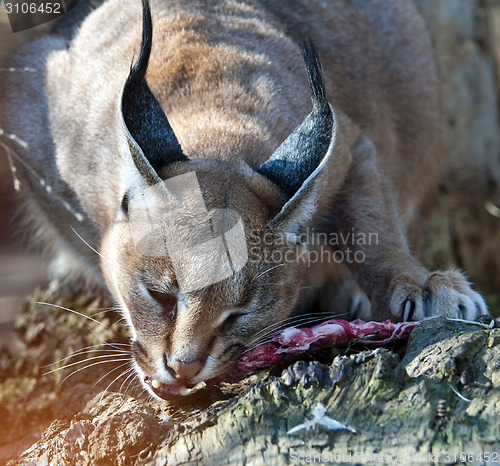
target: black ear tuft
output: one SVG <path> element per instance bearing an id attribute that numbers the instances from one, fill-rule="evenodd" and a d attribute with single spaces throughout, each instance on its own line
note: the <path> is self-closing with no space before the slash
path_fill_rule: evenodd
<path id="1" fill-rule="evenodd" d="M 143 0 L 143 24 L 141 48 L 137 62 L 131 69 L 122 93 L 121 110 L 124 122 L 129 133 L 135 143 L 139 146 L 143 154 L 131 147 L 134 161 L 141 174 L 148 175 L 144 171 L 148 168 L 143 160 L 144 156 L 157 174 L 167 164 L 177 161 L 188 161 L 187 157 L 183 153 L 180 145 L 163 111 L 147 85 L 145 78 L 151 51 L 153 29 L 150 10 L 148 0 Z"/>
<path id="2" fill-rule="evenodd" d="M 312 94 L 312 101 L 313 107 L 312 111 L 300 126 L 296 128 L 267 161 L 258 168 L 258 172 L 278 185 L 289 199 L 296 193 L 311 175 L 320 165 L 328 151 L 332 140 L 334 123 L 333 113 L 327 100 L 321 66 L 319 59 L 312 41 L 308 39 L 302 43 L 302 54 L 305 62 L 308 79 Z"/>
<path id="3" fill-rule="evenodd" d="M 312 99 L 313 107 L 318 110 L 331 115 L 331 110 L 326 95 L 324 82 L 321 64 L 317 52 L 311 39 L 308 38 L 303 41 L 301 49 L 306 68 L 308 79 L 312 94 Z"/>

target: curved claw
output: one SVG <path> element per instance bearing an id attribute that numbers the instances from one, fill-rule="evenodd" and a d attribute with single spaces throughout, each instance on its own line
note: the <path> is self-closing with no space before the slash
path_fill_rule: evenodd
<path id="1" fill-rule="evenodd" d="M 411 320 L 413 316 L 415 309 L 415 305 L 414 301 L 410 298 L 407 298 L 405 302 L 403 304 L 403 321 L 407 322 Z"/>

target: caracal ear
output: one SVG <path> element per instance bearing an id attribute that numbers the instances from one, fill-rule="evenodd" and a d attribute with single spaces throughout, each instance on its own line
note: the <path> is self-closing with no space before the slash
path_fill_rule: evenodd
<path id="1" fill-rule="evenodd" d="M 124 86 L 119 103 L 119 115 L 123 136 L 128 146 L 134 163 L 142 178 L 147 185 L 153 185 L 161 182 L 158 174 L 166 165 L 178 161 L 187 161 L 188 159 L 183 153 L 180 145 L 163 111 L 147 85 L 145 78 L 151 51 L 152 37 L 153 33 L 151 15 L 148 0 L 143 0 L 143 24 L 141 48 L 137 62 L 132 67 Z"/>
<path id="2" fill-rule="evenodd" d="M 302 52 L 305 62 L 309 83 L 312 93 L 312 101 L 313 109 L 300 126 L 294 130 L 267 161 L 258 168 L 257 172 L 274 182 L 285 194 L 288 200 L 278 214 L 269 222 L 268 227 L 278 228 L 288 232 L 294 233 L 311 218 L 316 208 L 316 203 L 327 175 L 327 163 L 333 151 L 336 131 L 336 124 L 333 111 L 327 100 L 321 66 L 317 53 L 311 41 L 303 41 Z"/>

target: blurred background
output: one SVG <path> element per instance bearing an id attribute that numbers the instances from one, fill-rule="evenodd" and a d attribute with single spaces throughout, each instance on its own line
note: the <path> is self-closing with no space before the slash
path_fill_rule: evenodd
<path id="1" fill-rule="evenodd" d="M 471 279 L 486 296 L 493 313 L 500 315 L 500 217 L 500 158 L 499 80 L 500 46 L 500 0 L 413 0 L 426 21 L 432 37 L 441 85 L 441 97 L 447 146 L 447 169 L 440 187 L 440 196 L 427 231 L 427 246 L 424 260 L 429 266 L 443 268 L 457 266 L 467 271 Z M 29 250 L 19 239 L 26 236 L 12 218 L 19 208 L 6 154 L 0 146 L 0 343 L 12 345 L 12 322 L 24 298 L 36 286 L 47 282 L 46 274 L 38 253 Z M 16 73 L 5 68 L 5 58 L 25 43 L 48 31 L 53 23 L 48 23 L 23 32 L 12 33 L 4 5 L 0 3 L 0 83 L 7 73 Z M 0 98 L 0 128 L 2 128 L 2 111 Z"/>
<path id="2" fill-rule="evenodd" d="M 11 348 L 15 345 L 12 331 L 14 317 L 19 310 L 25 296 L 31 292 L 35 287 L 46 283 L 46 277 L 40 256 L 34 251 L 28 251 L 26 242 L 21 241 L 21 237 L 26 237 L 20 230 L 19 223 L 14 220 L 14 216 L 19 210 L 18 194 L 14 191 L 7 156 L 0 144 L 0 344 L 6 344 Z M 0 82 L 8 71 L 4 68 L 5 60 L 10 54 L 23 44 L 46 32 L 49 26 L 45 24 L 28 31 L 12 33 L 4 5 L 0 3 Z M 2 103 L 0 98 L 0 128 L 3 128 L 2 121 Z"/>

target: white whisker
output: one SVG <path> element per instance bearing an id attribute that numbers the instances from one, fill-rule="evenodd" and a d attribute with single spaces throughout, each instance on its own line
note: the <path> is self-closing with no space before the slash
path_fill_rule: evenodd
<path id="1" fill-rule="evenodd" d="M 129 374 L 122 383 L 119 389 L 119 393 L 122 393 L 122 390 L 125 383 L 126 383 L 130 378 L 132 382 L 135 375 L 135 371 L 133 367 L 132 367 L 127 370 L 127 371 Z M 127 390 L 126 389 L 124 393 L 127 394 Z M 129 384 L 130 386 L 130 381 Z"/>
<path id="2" fill-rule="evenodd" d="M 95 366 L 102 364 L 119 362 L 126 361 L 127 363 L 130 362 L 130 358 L 125 358 L 121 359 L 118 359 L 110 361 L 99 361 L 78 369 L 71 373 L 62 380 L 59 385 L 60 385 L 64 382 L 70 377 L 81 371 L 89 368 Z"/>
<path id="3" fill-rule="evenodd" d="M 256 279 L 264 275 L 277 268 L 286 265 L 284 264 L 278 264 L 262 272 L 258 273 L 254 276 L 250 282 L 251 283 Z"/>
<path id="4" fill-rule="evenodd" d="M 73 352 L 72 354 L 65 357 L 53 363 L 47 365 L 41 366 L 42 368 L 47 367 L 54 366 L 63 362 L 84 354 L 93 353 L 102 353 L 106 352 L 109 354 L 104 354 L 101 356 L 102 358 L 106 357 L 130 355 L 133 353 L 130 351 L 121 350 L 101 349 L 102 350 L 96 349 L 89 350 L 87 349 L 84 349 Z M 90 358 L 77 362 L 80 363 L 90 360 Z M 63 367 L 56 370 L 59 370 L 65 367 L 70 367 L 67 365 Z M 52 372 L 47 372 L 44 376 Z M 96 346 L 101 346 L 100 344 Z M 108 353 L 113 352 L 110 354 Z"/>
<path id="5" fill-rule="evenodd" d="M 281 330 L 285 328 L 295 328 L 299 325 L 305 326 L 311 323 L 317 322 L 321 322 L 325 320 L 324 316 L 307 316 L 309 317 L 297 318 L 292 321 L 276 324 L 272 326 L 268 327 L 268 331 L 262 335 L 258 337 L 259 339 L 264 337 L 270 333 L 273 332 L 273 333 L 277 330 Z"/>
<path id="6" fill-rule="evenodd" d="M 90 333 L 99 341 L 104 345 L 105 345 L 109 346 L 118 350 L 122 349 L 115 346 L 126 346 L 130 347 L 130 345 L 128 344 L 122 343 L 118 343 L 112 342 L 114 343 L 107 342 L 101 338 L 97 335 L 89 328 Z M 116 333 L 124 337 L 121 333 L 114 329 L 111 329 Z"/>
<path id="7" fill-rule="evenodd" d="M 120 311 L 120 308 L 118 307 L 114 307 L 116 308 L 110 308 L 102 310 L 91 315 L 94 317 L 98 316 L 112 312 L 116 312 Z"/>
<path id="8" fill-rule="evenodd" d="M 147 392 L 148 396 L 147 401 L 151 401 L 152 397 L 147 390 L 148 389 L 143 388 L 143 390 L 135 397 L 138 398 L 145 392 Z"/>
<path id="9" fill-rule="evenodd" d="M 71 228 L 73 231 L 84 244 L 86 245 L 94 252 L 99 256 L 104 259 L 111 263 L 113 262 L 109 259 L 105 257 L 94 248 L 86 241 L 82 238 L 80 234 L 71 226 Z"/>
<path id="10" fill-rule="evenodd" d="M 39 301 L 33 303 L 37 304 L 50 306 L 70 312 L 85 318 L 94 322 L 100 325 L 109 330 L 113 330 L 111 328 L 103 324 L 97 320 L 89 316 L 66 307 L 55 304 L 43 302 L 37 302 Z"/>
<path id="11" fill-rule="evenodd" d="M 294 316 L 292 316 L 274 323 L 257 332 L 254 336 L 255 337 L 264 332 L 265 332 L 272 327 L 279 325 L 284 324 L 292 326 L 297 319 L 298 321 L 312 317 L 321 316 L 326 318 L 332 314 L 321 311 L 320 313 L 312 313 Z"/>
<path id="12" fill-rule="evenodd" d="M 113 384 L 114 382 L 124 375 L 125 375 L 126 372 L 124 372 L 113 379 L 111 383 L 106 387 L 99 400 L 98 405 L 100 405 L 103 398 L 106 394 L 108 390 Z M 127 364 L 122 364 L 122 365 L 118 367 L 112 371 L 107 374 L 107 375 L 111 374 L 115 370 Z"/>
<path id="13" fill-rule="evenodd" d="M 131 384 L 135 383 L 134 391 L 137 392 L 137 390 L 143 386 L 138 377 L 134 377 L 137 375 L 134 370 L 133 375 L 134 375 L 127 386 L 126 390 L 125 388 L 125 393 L 129 393 L 128 392 L 130 388 Z"/>
<path id="14" fill-rule="evenodd" d="M 319 317 L 311 317 L 298 320 L 293 322 L 293 326 L 289 323 L 285 323 L 254 339 L 247 344 L 248 348 L 243 354 L 249 351 L 258 345 L 266 343 L 272 340 L 276 334 L 280 332 L 284 328 L 292 327 L 295 325 L 300 324 L 305 326 L 311 323 L 315 323 L 320 322 L 324 320 L 324 315 Z M 272 336 L 266 340 L 265 339 L 270 336 Z"/>
<path id="15" fill-rule="evenodd" d="M 111 355 L 109 354 L 105 355 L 95 356 L 79 361 L 77 361 L 73 363 L 67 364 L 61 367 L 54 369 L 43 374 L 41 375 L 45 376 L 55 372 L 57 372 L 76 365 L 82 364 L 93 360 L 97 360 L 107 358 L 121 358 L 126 355 L 130 355 L 127 353 L 125 354 L 121 354 Z M 101 361 L 101 363 L 104 363 L 113 362 L 117 359 L 109 359 L 105 361 Z"/>
<path id="16" fill-rule="evenodd" d="M 90 389 L 92 389 L 97 385 L 105 378 L 117 370 L 126 365 L 126 363 L 124 363 L 108 372 L 101 377 L 92 385 Z M 128 373 L 133 368 L 130 368 L 122 372 L 121 376 L 122 376 Z M 112 384 L 114 382 L 113 380 Z"/>

